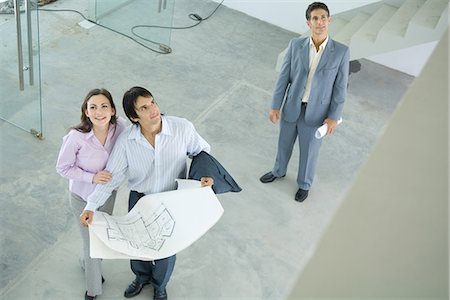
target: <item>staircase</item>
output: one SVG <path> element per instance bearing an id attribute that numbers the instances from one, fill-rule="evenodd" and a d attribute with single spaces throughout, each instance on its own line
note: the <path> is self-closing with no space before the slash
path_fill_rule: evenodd
<path id="1" fill-rule="evenodd" d="M 354 60 L 430 42 L 439 40 L 448 26 L 448 0 L 384 0 L 378 2 L 340 13 L 332 16 L 329 32 L 330 37 L 350 47 L 350 60 Z M 279 72 L 287 48 L 278 57 L 276 68 Z M 308 36 L 310 32 L 302 34 Z"/>

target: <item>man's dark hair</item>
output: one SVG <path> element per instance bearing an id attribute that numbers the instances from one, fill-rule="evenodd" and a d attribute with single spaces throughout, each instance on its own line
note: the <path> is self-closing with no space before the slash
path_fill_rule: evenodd
<path id="1" fill-rule="evenodd" d="M 135 124 L 139 123 L 134 120 L 134 119 L 138 118 L 138 116 L 135 110 L 135 105 L 138 97 L 140 96 L 144 97 L 153 98 L 151 92 L 146 89 L 145 88 L 136 86 L 131 88 L 127 91 L 124 93 L 123 100 L 122 102 L 124 111 L 129 120 L 134 124 Z"/>
<path id="2" fill-rule="evenodd" d="M 326 11 L 328 16 L 330 16 L 330 13 L 328 8 L 327 5 L 321 2 L 312 2 L 308 7 L 306 11 L 306 20 L 310 21 L 311 13 L 312 11 L 318 9 L 322 9 Z"/>

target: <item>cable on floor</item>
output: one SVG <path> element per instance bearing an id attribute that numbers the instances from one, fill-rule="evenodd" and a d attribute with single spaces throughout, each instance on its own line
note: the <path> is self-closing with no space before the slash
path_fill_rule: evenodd
<path id="1" fill-rule="evenodd" d="M 148 42 L 158 45 L 160 50 L 154 49 L 146 45 L 132 37 L 111 28 L 89 19 L 80 12 L 76 10 L 70 9 L 50 9 L 40 8 L 39 11 L 62 12 L 71 12 L 79 14 L 83 19 L 94 24 L 111 31 L 115 33 L 130 39 L 143 47 L 151 51 L 161 54 L 169 54 L 173 51 L 169 46 L 149 39 L 145 38 L 138 34 L 133 31 L 137 28 L 150 28 L 173 29 L 177 30 L 180 29 L 188 29 L 197 26 L 202 22 L 210 18 L 218 9 L 222 5 L 225 0 L 222 0 L 216 7 L 207 17 L 203 18 L 196 13 L 192 13 L 188 15 L 189 19 L 198 22 L 192 25 L 180 27 L 174 26 L 145 25 L 136 25 L 131 28 L 131 32 L 137 37 Z"/>

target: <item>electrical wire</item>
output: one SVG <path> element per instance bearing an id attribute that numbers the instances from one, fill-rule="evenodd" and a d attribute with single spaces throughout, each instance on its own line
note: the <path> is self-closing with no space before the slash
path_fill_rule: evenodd
<path id="1" fill-rule="evenodd" d="M 139 41 L 129 36 L 118 31 L 98 23 L 85 17 L 82 13 L 76 10 L 68 9 L 39 9 L 39 11 L 60 12 L 71 12 L 79 14 L 83 19 L 89 22 L 94 24 L 111 31 L 115 33 L 125 37 L 137 43 L 147 49 L 154 52 L 161 54 L 167 54 L 171 53 L 171 50 L 169 46 L 170 51 L 159 51 L 155 49 L 151 48 Z"/>
<path id="2" fill-rule="evenodd" d="M 136 25 L 131 28 L 131 32 L 136 36 L 143 40 L 148 41 L 148 42 L 161 45 L 161 44 L 158 43 L 149 39 L 145 38 L 141 35 L 135 32 L 135 29 L 140 28 L 151 28 L 172 29 L 189 29 L 197 26 L 202 22 L 210 18 L 218 9 L 223 3 L 226 0 L 222 0 L 216 7 L 207 17 L 203 18 L 199 15 L 195 13 L 191 13 L 187 16 L 192 20 L 198 22 L 192 25 L 180 27 L 169 26 L 149 25 Z M 165 45 L 163 45 L 167 47 L 169 46 Z"/>
<path id="3" fill-rule="evenodd" d="M 188 29 L 197 26 L 202 22 L 210 18 L 218 9 L 222 5 L 225 0 L 222 0 L 216 7 L 207 17 L 203 18 L 196 13 L 190 13 L 188 16 L 190 19 L 197 22 L 196 24 L 181 27 L 173 26 L 147 25 L 136 25 L 131 28 L 131 32 L 137 37 L 148 42 L 158 45 L 160 50 L 157 50 L 150 47 L 132 37 L 111 28 L 89 19 L 80 12 L 76 10 L 70 9 L 51 9 L 39 8 L 38 11 L 61 12 L 71 12 L 79 14 L 83 19 L 94 24 L 111 31 L 115 33 L 130 39 L 138 44 L 151 51 L 161 54 L 169 54 L 173 51 L 169 46 L 149 39 L 143 37 L 135 32 L 133 31 L 137 28 L 150 28 L 173 29 L 177 30 L 180 29 Z"/>

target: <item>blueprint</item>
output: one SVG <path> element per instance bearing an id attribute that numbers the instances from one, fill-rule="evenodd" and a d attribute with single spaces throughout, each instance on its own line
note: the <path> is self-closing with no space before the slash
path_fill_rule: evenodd
<path id="1" fill-rule="evenodd" d="M 106 231 L 107 230 L 108 241 L 117 241 L 127 243 L 129 248 L 140 249 L 147 248 L 155 250 L 160 250 L 164 242 L 166 237 L 170 237 L 176 223 L 162 203 L 156 210 L 147 217 L 139 213 L 132 214 L 125 220 L 119 221 L 110 216 L 105 214 L 104 217 L 107 223 Z"/>
<path id="2" fill-rule="evenodd" d="M 141 198 L 132 210 L 126 216 L 111 216 L 106 213 L 95 211 L 93 223 L 89 226 L 90 236 L 90 250 L 92 258 L 116 258 L 150 260 L 165 258 L 177 253 L 190 245 L 204 234 L 219 220 L 223 213 L 223 209 L 215 194 L 210 187 L 201 188 L 198 181 L 188 180 L 181 180 L 178 185 L 180 190 L 148 195 Z"/>

